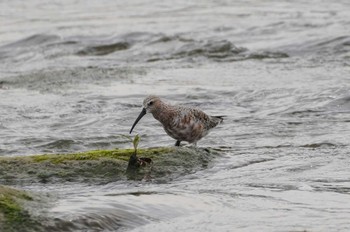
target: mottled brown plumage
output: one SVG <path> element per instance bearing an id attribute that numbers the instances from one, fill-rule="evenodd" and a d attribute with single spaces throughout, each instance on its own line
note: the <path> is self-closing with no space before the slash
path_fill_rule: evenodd
<path id="1" fill-rule="evenodd" d="M 171 105 L 166 103 L 162 101 L 159 97 L 151 95 L 145 98 L 143 102 L 144 107 L 138 118 L 135 121 L 130 131 L 130 134 L 133 129 L 138 122 L 146 113 L 150 113 L 162 124 L 164 129 L 169 136 L 173 138 L 177 141 L 175 145 L 179 146 L 181 141 L 186 141 L 190 143 L 195 143 L 208 134 L 209 130 L 215 127 L 223 121 L 223 116 L 210 116 L 206 114 L 202 111 L 198 109 L 176 105 Z"/>

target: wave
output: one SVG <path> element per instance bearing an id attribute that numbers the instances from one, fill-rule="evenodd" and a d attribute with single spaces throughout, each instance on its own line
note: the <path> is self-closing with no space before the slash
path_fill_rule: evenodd
<path id="1" fill-rule="evenodd" d="M 314 54 L 323 55 L 327 54 L 340 55 L 345 53 L 346 55 L 350 50 L 350 36 L 332 36 L 332 37 L 316 39 L 311 40 L 307 41 L 304 41 L 300 44 L 293 44 L 286 46 L 288 47 L 280 48 L 291 54 Z"/>
<path id="2" fill-rule="evenodd" d="M 110 68 L 89 66 L 91 67 L 62 68 L 56 70 L 54 69 L 38 70 L 23 74 L 16 75 L 0 79 L 0 90 L 5 90 L 15 88 L 23 88 L 31 90 L 35 90 L 44 93 L 66 94 L 72 91 L 79 91 L 83 89 L 76 87 L 82 84 L 100 84 L 102 85 L 114 80 L 128 79 L 132 75 L 137 75 L 144 72 L 143 69 L 139 69 L 135 68 L 131 69 L 127 68 Z"/>
<path id="3" fill-rule="evenodd" d="M 160 33 L 136 32 L 113 36 L 94 36 L 88 37 L 78 36 L 65 38 L 55 35 L 36 34 L 7 45 L 0 47 L 0 59 L 12 59 L 21 63 L 21 57 L 28 59 L 24 54 L 30 54 L 37 59 L 39 54 L 42 59 L 49 60 L 56 59 L 60 57 L 69 57 L 74 56 L 83 57 L 110 56 L 121 62 L 154 62 L 168 60 L 181 60 L 185 61 L 199 59 L 205 59 L 216 62 L 229 62 L 250 59 L 283 58 L 288 57 L 287 53 L 276 51 L 251 51 L 247 48 L 237 46 L 227 39 L 196 39 L 182 35 L 168 35 Z"/>
<path id="4" fill-rule="evenodd" d="M 340 98 L 335 99 L 325 105 L 323 108 L 328 111 L 340 113 L 350 113 L 350 94 L 349 96 L 345 96 Z"/>
<path id="5" fill-rule="evenodd" d="M 159 53 L 155 52 L 146 62 L 153 62 L 165 60 L 196 59 L 207 59 L 212 61 L 221 62 L 229 62 L 250 59 L 280 58 L 288 57 L 287 53 L 283 53 L 271 51 L 260 51 L 254 52 L 250 51 L 246 48 L 242 47 L 238 47 L 231 42 L 227 40 L 200 40 L 188 39 L 177 36 L 171 37 L 163 37 L 156 41 L 156 42 L 164 44 L 158 46 L 168 46 L 167 52 Z"/>
<path id="6" fill-rule="evenodd" d="M 128 49 L 130 46 L 130 44 L 126 42 L 118 42 L 116 43 L 103 45 L 89 46 L 77 52 L 76 55 L 82 56 L 86 56 L 90 55 L 99 56 L 107 55 L 113 53 L 117 51 L 124 50 Z"/>
<path id="7" fill-rule="evenodd" d="M 56 35 L 44 34 L 36 34 L 26 38 L 4 45 L 0 47 L 0 60 L 4 60 L 8 62 L 10 58 L 11 59 L 15 61 L 17 60 L 22 61 L 21 57 L 24 57 L 24 59 L 28 59 L 28 54 L 30 54 L 30 56 L 35 56 L 33 55 L 41 51 L 42 53 L 41 48 L 47 46 L 60 40 L 60 37 Z M 27 54 L 27 56 L 23 55 Z"/>
<path id="8" fill-rule="evenodd" d="M 337 144 L 332 143 L 328 142 L 321 142 L 319 143 L 312 143 L 308 144 L 300 145 L 300 147 L 307 148 L 317 148 L 330 147 L 332 148 L 340 146 Z"/>
<path id="9" fill-rule="evenodd" d="M 28 37 L 9 44 L 3 46 L 0 48 L 16 48 L 23 47 L 36 46 L 40 46 L 46 44 L 52 43 L 60 40 L 60 37 L 56 35 L 46 34 L 36 34 Z"/>

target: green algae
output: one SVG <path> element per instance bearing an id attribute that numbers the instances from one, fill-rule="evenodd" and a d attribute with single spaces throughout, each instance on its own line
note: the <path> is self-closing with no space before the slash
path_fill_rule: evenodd
<path id="1" fill-rule="evenodd" d="M 116 181 L 151 181 L 155 183 L 165 183 L 185 175 L 207 168 L 218 153 L 212 150 L 190 147 L 177 147 L 155 148 L 137 149 L 137 140 L 135 140 L 135 149 L 97 150 L 78 153 L 66 154 L 48 154 L 27 156 L 5 157 L 0 157 L 0 184 L 15 185 L 47 184 L 54 185 L 58 184 L 58 186 L 67 182 L 74 183 L 85 183 L 95 185 L 105 184 Z M 40 196 L 32 198 L 32 194 L 28 194 L 27 192 L 6 187 L 0 186 L 0 231 L 50 231 L 51 225 L 55 225 L 56 222 L 51 218 L 46 217 L 45 212 L 38 213 L 39 209 L 45 209 L 50 202 L 52 202 L 51 196 L 44 202 L 45 196 L 38 193 Z M 152 159 L 151 165 L 141 166 L 137 167 L 131 175 L 127 171 L 128 163 L 130 156 L 135 155 L 135 150 L 137 151 L 137 156 L 142 159 Z"/>
<path id="2" fill-rule="evenodd" d="M 28 212 L 23 208 L 23 201 L 31 201 L 34 199 L 26 191 L 19 190 L 5 186 L 0 186 L 0 231 L 21 231 L 21 229 L 30 227 L 34 231 L 39 229 L 39 223 L 32 219 Z"/>
<path id="3" fill-rule="evenodd" d="M 155 148 L 137 149 L 137 157 L 152 159 L 152 167 L 141 167 L 136 170 L 135 176 L 131 178 L 126 173 L 129 157 L 135 153 L 135 149 L 96 150 L 78 153 L 66 154 L 48 154 L 28 156 L 4 157 L 0 157 L 0 184 L 56 183 L 63 182 L 95 183 L 102 184 L 115 181 L 131 179 L 136 180 L 143 180 L 146 174 L 148 179 L 165 181 L 173 178 L 176 176 L 187 174 L 206 167 L 211 159 L 215 158 L 215 152 L 206 149 L 182 147 L 179 148 L 171 147 Z"/>
<path id="4" fill-rule="evenodd" d="M 134 153 L 134 149 L 117 149 L 113 150 L 97 150 L 78 153 L 66 154 L 49 154 L 30 156 L 28 158 L 35 162 L 39 162 L 48 161 L 56 164 L 68 161 L 91 160 L 97 160 L 103 158 L 108 158 L 115 159 L 123 161 L 128 161 L 130 156 Z M 170 148 L 151 148 L 149 149 L 139 149 L 137 154 L 148 157 L 151 157 L 157 154 L 169 152 L 174 149 Z M 1 163 L 1 158 L 0 161 Z"/>

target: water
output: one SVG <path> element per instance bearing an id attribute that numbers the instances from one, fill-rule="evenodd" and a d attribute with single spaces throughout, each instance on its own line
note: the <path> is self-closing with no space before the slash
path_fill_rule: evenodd
<path id="1" fill-rule="evenodd" d="M 149 94 L 156 94 L 171 102 L 196 106 L 211 114 L 227 115 L 225 122 L 200 142 L 198 146 L 222 149 L 223 157 L 217 159 L 211 168 L 162 184 L 122 182 L 99 186 L 21 186 L 28 189 L 47 192 L 58 191 L 58 200 L 47 213 L 57 218 L 56 230 L 129 231 L 348 231 L 350 214 L 349 141 L 350 84 L 349 80 L 350 52 L 350 4 L 346 1 L 234 1 L 203 1 L 199 4 L 186 1 L 122 1 L 62 1 L 56 2 L 31 0 L 27 1 L 4 1 L 0 3 L 0 152 L 0 156 L 68 152 L 131 146 L 125 136 L 140 110 L 143 98 Z M 149 115 L 141 120 L 135 131 L 142 136 L 141 147 L 169 146 L 175 143 Z"/>

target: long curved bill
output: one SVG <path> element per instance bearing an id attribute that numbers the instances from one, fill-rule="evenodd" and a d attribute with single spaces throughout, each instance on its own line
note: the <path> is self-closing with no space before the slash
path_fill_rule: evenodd
<path id="1" fill-rule="evenodd" d="M 141 112 L 135 121 L 129 133 L 131 134 L 133 130 L 136 125 L 140 120 L 146 113 L 146 109 L 144 107 Z"/>

